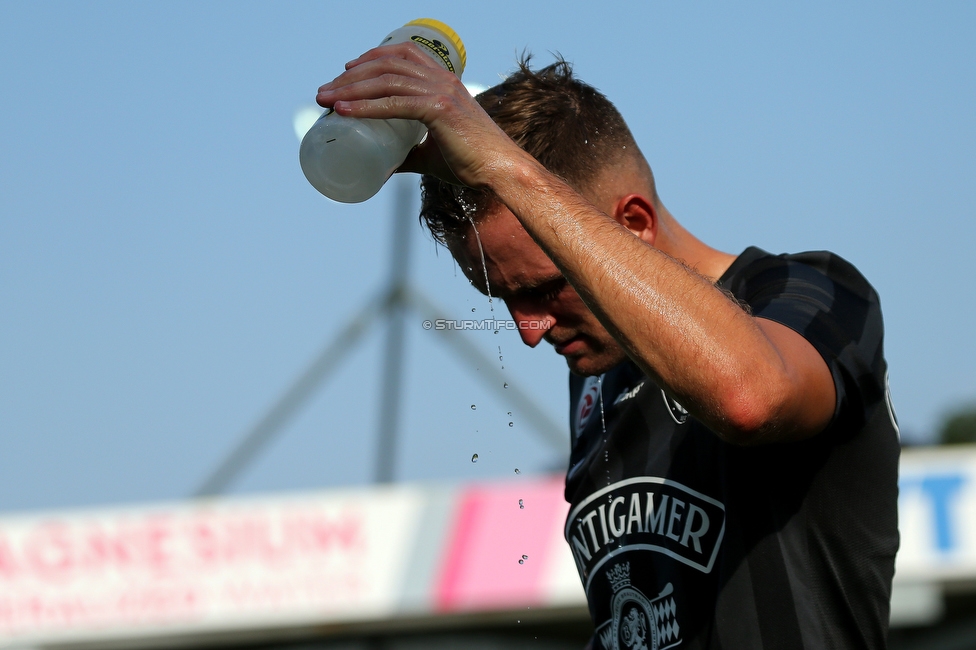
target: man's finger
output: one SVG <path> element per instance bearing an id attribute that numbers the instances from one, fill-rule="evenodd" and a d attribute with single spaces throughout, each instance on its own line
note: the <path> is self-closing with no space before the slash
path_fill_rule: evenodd
<path id="1" fill-rule="evenodd" d="M 450 83 L 456 80 L 456 76 L 440 68 L 428 68 L 403 59 L 384 57 L 346 71 L 339 75 L 334 80 L 319 87 L 316 101 L 321 105 L 328 107 L 338 99 L 363 99 L 380 97 L 376 92 L 381 92 L 385 95 L 406 94 L 410 95 L 430 94 L 430 84 Z M 364 85 L 371 81 L 373 85 Z M 341 95 L 335 93 L 343 91 Z M 439 75 L 439 71 L 445 74 Z"/>
<path id="2" fill-rule="evenodd" d="M 411 150 L 404 162 L 397 170 L 397 172 L 410 172 L 433 175 L 446 182 L 457 185 L 463 185 L 446 162 L 433 139 L 429 135 L 426 140 Z"/>
<path id="3" fill-rule="evenodd" d="M 400 43 L 395 45 L 381 46 L 369 50 L 355 59 L 345 64 L 345 69 L 349 70 L 364 63 L 386 57 L 400 58 L 421 64 L 425 67 L 440 67 L 432 58 L 421 50 L 419 45 L 412 43 Z"/>

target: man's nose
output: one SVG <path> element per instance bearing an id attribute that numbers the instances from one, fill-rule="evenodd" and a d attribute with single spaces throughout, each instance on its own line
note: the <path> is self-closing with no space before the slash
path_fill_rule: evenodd
<path id="1" fill-rule="evenodd" d="M 523 343 L 530 347 L 536 347 L 543 339 L 545 335 L 554 324 L 555 320 L 552 315 L 541 310 L 532 310 L 522 309 L 517 306 L 508 305 L 510 312 L 517 325 L 518 331 Z"/>

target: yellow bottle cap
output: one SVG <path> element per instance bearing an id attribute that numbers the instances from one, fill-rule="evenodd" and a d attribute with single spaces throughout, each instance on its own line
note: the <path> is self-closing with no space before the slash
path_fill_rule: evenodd
<path id="1" fill-rule="evenodd" d="M 460 67 L 463 72 L 466 65 L 466 52 L 462 41 L 455 31 L 443 22 L 434 19 L 426 18 L 422 18 L 408 22 L 407 25 L 417 25 L 427 27 L 435 30 L 441 33 L 452 43 L 460 58 Z"/>

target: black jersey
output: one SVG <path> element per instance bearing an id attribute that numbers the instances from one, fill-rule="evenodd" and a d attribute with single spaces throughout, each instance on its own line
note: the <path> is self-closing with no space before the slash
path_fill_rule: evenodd
<path id="1" fill-rule="evenodd" d="M 775 256 L 752 247 L 737 258 L 719 282 L 757 316 L 779 322 L 802 334 L 825 358 L 836 386 L 837 408 L 827 429 L 805 441 L 750 447 L 727 445 L 628 361 L 599 377 L 571 378 L 572 452 L 565 496 L 572 506 L 564 530 L 583 582 L 595 628 L 593 648 L 663 650 L 667 648 L 724 649 L 881 648 L 886 644 L 891 583 L 897 546 L 897 468 L 899 445 L 896 422 L 888 397 L 881 311 L 876 293 L 855 268 L 833 254 L 820 252 Z"/>

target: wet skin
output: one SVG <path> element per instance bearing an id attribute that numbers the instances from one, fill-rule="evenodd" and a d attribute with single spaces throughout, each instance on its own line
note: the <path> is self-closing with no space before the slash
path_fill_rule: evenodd
<path id="1" fill-rule="evenodd" d="M 623 350 L 587 307 L 575 290 L 565 279 L 552 261 L 532 239 L 514 215 L 505 206 L 497 205 L 490 208 L 476 223 L 477 235 L 472 228 L 461 242 L 450 247 L 467 278 L 481 291 L 504 300 L 515 322 L 526 321 L 531 327 L 520 327 L 519 332 L 524 344 L 534 347 L 544 340 L 551 344 L 557 353 L 564 356 L 571 371 L 581 375 L 599 375 L 627 358 Z M 484 266 L 482 265 L 481 248 L 484 252 Z M 485 287 L 486 272 L 489 285 Z"/>

